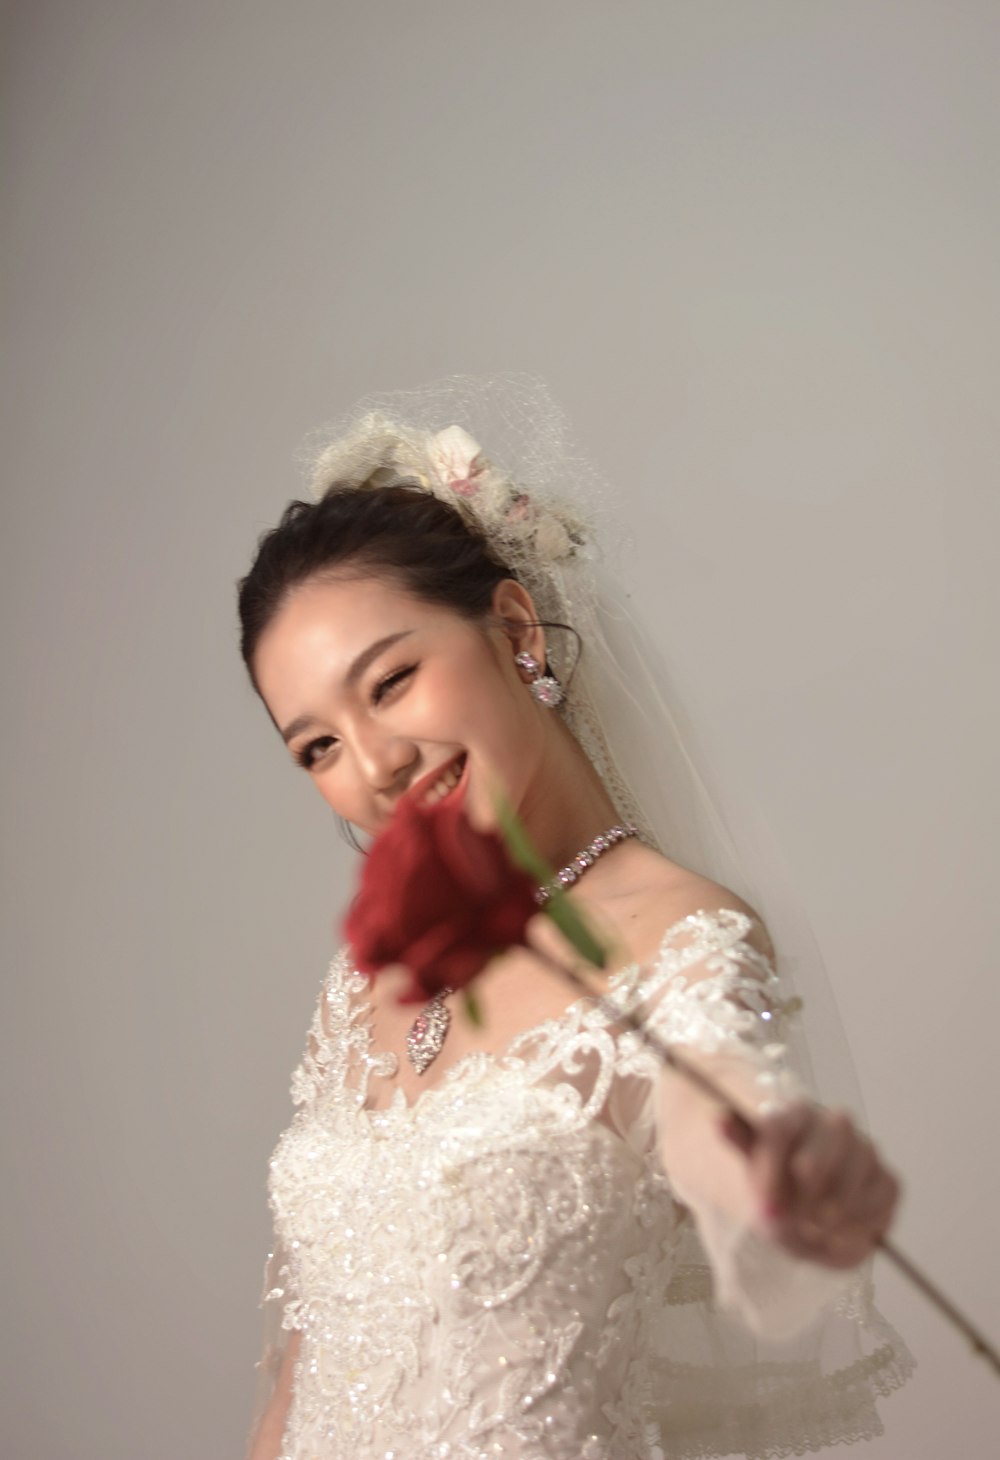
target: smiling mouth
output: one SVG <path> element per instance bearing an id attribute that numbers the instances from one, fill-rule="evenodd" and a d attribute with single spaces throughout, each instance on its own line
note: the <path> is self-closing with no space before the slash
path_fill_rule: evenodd
<path id="1" fill-rule="evenodd" d="M 449 795 L 461 779 L 467 760 L 467 754 L 463 752 L 448 764 L 421 798 L 422 804 L 433 804 Z"/>

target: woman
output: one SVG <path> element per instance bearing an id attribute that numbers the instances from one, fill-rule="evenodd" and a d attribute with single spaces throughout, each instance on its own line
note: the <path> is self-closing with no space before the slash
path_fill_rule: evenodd
<path id="1" fill-rule="evenodd" d="M 731 886 L 673 855 L 621 769 L 621 728 L 634 713 L 621 695 L 608 706 L 593 583 L 591 515 L 545 489 L 542 472 L 504 471 L 461 426 L 436 429 L 380 410 L 355 416 L 316 462 L 316 504 L 291 503 L 240 586 L 243 659 L 288 752 L 340 818 L 376 836 L 404 797 L 461 795 L 472 823 L 488 829 L 501 788 L 551 866 L 566 867 L 576 900 L 614 950 L 600 988 L 720 1081 L 758 1128 L 751 1143 L 719 1120 L 719 1106 L 663 1066 L 612 1011 L 577 996 L 525 948 L 497 957 L 477 985 L 482 1023 L 470 1023 L 453 994 L 418 1009 L 399 1001 L 404 969 L 367 983 L 343 948 L 330 966 L 291 1091 L 299 1110 L 273 1154 L 269 1184 L 276 1233 L 265 1276 L 266 1337 L 249 1460 L 367 1460 L 502 1456 L 572 1460 L 653 1460 L 657 1456 L 787 1454 L 882 1432 L 872 1398 L 901 1384 L 913 1360 L 871 1302 L 870 1257 L 897 1209 L 899 1182 L 847 1112 L 813 1104 L 787 1053 L 788 1011 L 767 924 Z M 531 928 L 537 947 L 564 957 L 560 938 L 541 913 Z M 574 630 L 584 642 L 576 672 L 558 675 Z"/>

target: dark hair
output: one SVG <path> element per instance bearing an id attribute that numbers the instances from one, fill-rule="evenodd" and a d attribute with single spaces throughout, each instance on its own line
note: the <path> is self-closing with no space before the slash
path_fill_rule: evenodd
<path id="1" fill-rule="evenodd" d="M 238 585 L 242 657 L 255 689 L 259 692 L 252 663 L 261 636 L 290 593 L 305 581 L 326 576 L 345 564 L 363 573 L 367 568 L 390 575 L 417 597 L 452 608 L 467 619 L 487 613 L 496 583 L 516 575 L 493 555 L 486 540 L 470 526 L 456 509 L 422 488 L 399 483 L 362 490 L 334 483 L 317 502 L 291 501 L 284 511 L 277 526 L 261 535 L 252 567 Z"/>

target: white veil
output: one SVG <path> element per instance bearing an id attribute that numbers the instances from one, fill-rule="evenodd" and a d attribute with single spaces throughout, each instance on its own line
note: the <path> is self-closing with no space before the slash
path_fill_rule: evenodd
<path id="1" fill-rule="evenodd" d="M 868 1126 L 863 1100 L 832 986 L 799 892 L 765 815 L 747 789 L 723 783 L 702 740 L 684 713 L 665 645 L 654 641 L 630 606 L 628 502 L 573 441 L 567 420 L 540 379 L 520 372 L 484 376 L 454 375 L 411 389 L 365 396 L 337 421 L 308 437 L 301 456 L 316 498 L 333 481 L 360 484 L 415 477 L 485 527 L 494 549 L 530 590 L 543 622 L 571 624 L 581 638 L 552 629 L 546 636 L 548 661 L 568 692 L 559 710 L 600 774 L 621 816 L 639 826 L 644 839 L 674 861 L 731 888 L 759 912 L 770 930 L 789 994 L 802 998 L 806 1019 L 790 1035 L 794 1061 L 823 1103 L 849 1109 L 862 1129 Z M 483 448 L 474 492 L 450 487 L 449 480 L 466 469 L 476 447 Z M 507 506 L 522 493 L 531 501 L 532 512 L 508 522 Z"/>
<path id="2" fill-rule="evenodd" d="M 453 376 L 410 390 L 367 396 L 337 421 L 307 439 L 302 460 L 317 498 L 334 481 L 362 485 L 414 478 L 456 506 L 486 531 L 496 554 L 529 588 L 543 623 L 571 625 L 583 640 L 550 627 L 546 634 L 547 659 L 567 690 L 560 712 L 596 767 L 620 815 L 672 860 L 730 888 L 759 912 L 771 933 L 786 997 L 802 999 L 802 1016 L 788 1021 L 789 1058 L 807 1089 L 826 1104 L 848 1108 L 863 1129 L 867 1118 L 830 979 L 794 879 L 761 809 L 745 789 L 723 784 L 682 708 L 664 647 L 654 642 L 629 605 L 627 503 L 573 443 L 565 418 L 540 380 L 520 373 L 485 377 Z M 819 1326 L 781 1346 L 762 1341 L 715 1305 L 709 1260 L 693 1227 L 654 1345 L 662 1363 L 664 1393 L 683 1393 L 683 1416 L 670 1407 L 671 1460 L 676 1456 L 783 1456 L 883 1434 L 873 1399 L 902 1385 L 914 1366 L 912 1354 L 875 1306 L 870 1259 L 857 1270 L 854 1284 Z"/>

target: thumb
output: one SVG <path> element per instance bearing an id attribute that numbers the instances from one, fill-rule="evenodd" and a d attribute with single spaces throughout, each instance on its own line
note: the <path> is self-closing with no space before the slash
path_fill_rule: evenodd
<path id="1" fill-rule="evenodd" d="M 719 1128 L 724 1137 L 747 1155 L 753 1150 L 757 1135 L 756 1128 L 744 1117 L 733 1110 L 725 1110 L 720 1116 L 718 1122 Z"/>

